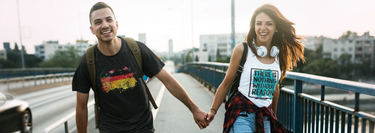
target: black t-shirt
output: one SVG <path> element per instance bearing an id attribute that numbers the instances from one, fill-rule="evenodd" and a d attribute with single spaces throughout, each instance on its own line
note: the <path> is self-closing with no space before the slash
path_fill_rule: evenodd
<path id="1" fill-rule="evenodd" d="M 138 64 L 131 50 L 127 44 L 126 41 L 121 38 L 121 48 L 119 52 L 112 56 L 104 56 L 98 49 L 96 44 L 95 51 L 96 83 L 99 101 L 100 112 L 99 119 L 99 130 L 102 132 L 154 132 L 152 115 L 145 87 L 141 80 L 143 80 L 141 76 Z M 144 74 L 151 78 L 157 74 L 163 68 L 164 64 L 146 45 L 140 42 L 137 42 L 141 52 L 143 68 L 142 69 Z M 73 78 L 72 89 L 73 91 L 77 91 L 83 93 L 88 93 L 92 85 L 90 79 L 86 61 L 86 53 L 80 59 L 75 73 Z"/>

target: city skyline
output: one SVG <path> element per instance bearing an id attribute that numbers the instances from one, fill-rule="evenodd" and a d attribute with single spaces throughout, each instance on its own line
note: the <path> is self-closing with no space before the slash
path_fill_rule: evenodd
<path id="1" fill-rule="evenodd" d="M 150 48 L 159 52 L 168 52 L 168 40 L 172 39 L 175 46 L 173 51 L 179 51 L 192 47 L 192 38 L 194 38 L 194 47 L 199 47 L 199 36 L 210 34 L 228 34 L 231 32 L 230 13 L 230 0 L 219 0 L 221 1 L 207 0 L 200 1 L 194 0 L 163 0 L 159 1 L 145 0 L 134 1 L 128 0 L 119 2 L 114 0 L 103 1 L 112 7 L 115 13 L 119 26 L 118 35 L 124 35 L 138 39 L 138 33 L 145 33 L 147 37 L 147 44 Z M 354 3 L 348 0 L 340 1 L 325 1 L 321 0 L 307 1 L 288 0 L 283 2 L 272 0 L 258 2 L 242 0 L 235 0 L 235 21 L 236 33 L 247 33 L 251 16 L 255 9 L 264 4 L 272 4 L 279 8 L 285 17 L 296 24 L 295 26 L 297 35 L 310 36 L 324 36 L 332 38 L 339 38 L 345 31 L 350 30 L 361 35 L 365 32 L 369 32 L 372 36 L 375 31 L 375 18 L 370 16 L 375 16 L 375 9 L 371 7 L 375 2 L 367 0 L 359 0 Z M 57 40 L 62 44 L 70 43 L 75 45 L 75 40 L 79 39 L 88 40 L 93 44 L 96 38 L 91 33 L 89 29 L 90 24 L 88 17 L 90 7 L 98 1 L 86 1 L 60 0 L 53 1 L 43 0 L 35 0 L 31 1 L 19 0 L 20 22 L 22 37 L 22 42 L 25 46 L 27 52 L 32 55 L 35 51 L 34 46 L 50 40 Z M 12 1 L 0 0 L 0 42 L 10 42 L 11 48 L 14 48 L 14 43 L 19 44 L 19 29 L 17 13 L 17 1 Z M 191 14 L 191 8 L 193 8 L 193 14 Z M 192 37 L 192 27 L 194 32 Z M 4 49 L 1 45 L 0 49 Z"/>

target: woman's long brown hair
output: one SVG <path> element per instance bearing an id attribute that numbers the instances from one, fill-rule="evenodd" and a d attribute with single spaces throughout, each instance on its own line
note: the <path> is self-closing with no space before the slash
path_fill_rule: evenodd
<path id="1" fill-rule="evenodd" d="M 293 66 L 297 66 L 297 61 L 301 61 L 305 62 L 304 51 L 304 45 L 298 40 L 303 38 L 296 35 L 295 28 L 293 27 L 294 23 L 285 18 L 278 9 L 274 6 L 269 4 L 265 4 L 257 9 L 253 14 L 250 24 L 250 30 L 247 35 L 245 39 L 250 47 L 254 54 L 256 50 L 254 46 L 249 44 L 252 44 L 252 41 L 256 39 L 255 24 L 255 20 L 256 16 L 262 12 L 266 14 L 275 22 L 277 31 L 273 36 L 271 44 L 273 46 L 277 46 L 279 49 L 279 60 L 280 68 L 282 73 L 280 81 L 285 77 L 287 71 L 292 70 Z"/>

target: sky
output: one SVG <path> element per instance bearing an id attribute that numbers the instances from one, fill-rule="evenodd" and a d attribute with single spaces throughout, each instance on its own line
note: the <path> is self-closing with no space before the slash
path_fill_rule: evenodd
<path id="1" fill-rule="evenodd" d="M 138 33 L 146 33 L 146 45 L 151 49 L 161 52 L 168 52 L 168 40 L 172 39 L 175 52 L 194 47 L 199 47 L 199 36 L 211 34 L 231 34 L 231 0 L 116 0 L 102 0 L 111 6 L 115 13 L 119 26 L 118 35 L 124 35 L 138 40 Z M 16 0 L 0 0 L 0 51 L 3 47 L 2 42 L 11 42 L 11 48 L 14 48 L 14 43 L 20 44 L 20 39 L 26 49 L 27 53 L 31 54 L 35 53 L 35 45 L 41 45 L 43 41 L 58 40 L 60 44 L 74 44 L 77 39 L 89 40 L 90 43 L 95 43 L 96 37 L 90 32 L 89 11 L 94 4 L 99 1 L 89 0 L 18 0 L 18 5 Z M 375 33 L 375 0 L 370 0 L 261 0 L 235 0 L 235 33 L 248 33 L 251 16 L 256 9 L 264 4 L 271 4 L 276 6 L 286 18 L 295 23 L 295 27 L 297 35 L 310 36 L 324 36 L 332 38 L 338 38 L 345 32 L 349 30 L 356 32 L 361 35 L 365 32 L 369 32 L 372 37 Z M 20 8 L 18 13 L 17 4 Z"/>

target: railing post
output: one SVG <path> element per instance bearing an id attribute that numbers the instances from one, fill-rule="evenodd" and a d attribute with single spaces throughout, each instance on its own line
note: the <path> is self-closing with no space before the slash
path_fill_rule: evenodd
<path id="1" fill-rule="evenodd" d="M 34 75 L 34 86 L 36 86 L 36 75 Z"/>
<path id="2" fill-rule="evenodd" d="M 24 86 L 24 76 L 22 76 L 22 89 Z"/>
<path id="3" fill-rule="evenodd" d="M 303 122 L 301 118 L 303 118 L 302 115 L 302 102 L 301 98 L 298 97 L 299 94 L 302 93 L 302 81 L 298 80 L 294 80 L 294 117 L 293 132 L 297 133 L 301 133 L 303 132 L 302 127 Z"/>
<path id="4" fill-rule="evenodd" d="M 325 86 L 323 85 L 321 85 L 321 101 L 324 101 L 325 99 Z"/>
<path id="5" fill-rule="evenodd" d="M 69 133 L 68 122 L 66 120 L 64 123 L 65 131 L 65 133 Z"/>
<path id="6" fill-rule="evenodd" d="M 354 111 L 357 112 L 359 111 L 359 93 L 356 92 L 355 95 L 355 104 Z M 355 116 L 354 121 L 354 133 L 358 133 L 358 129 L 359 119 L 357 116 Z"/>
<path id="7" fill-rule="evenodd" d="M 45 84 L 47 84 L 47 74 L 46 73 L 44 78 L 45 80 Z"/>
<path id="8" fill-rule="evenodd" d="M 9 78 L 7 78 L 7 90 L 9 90 L 9 86 L 10 82 Z"/>
<path id="9" fill-rule="evenodd" d="M 218 87 L 217 84 L 216 80 L 217 76 L 217 67 L 215 64 L 214 68 L 214 72 L 212 78 L 213 76 L 213 83 L 215 88 L 219 88 Z M 216 86 L 217 86 L 217 87 L 216 87 Z"/>

